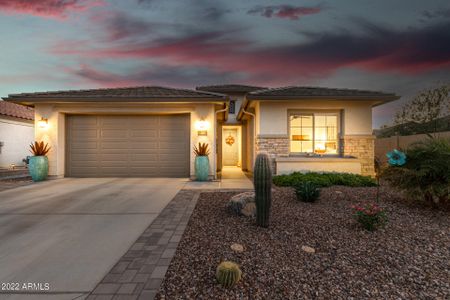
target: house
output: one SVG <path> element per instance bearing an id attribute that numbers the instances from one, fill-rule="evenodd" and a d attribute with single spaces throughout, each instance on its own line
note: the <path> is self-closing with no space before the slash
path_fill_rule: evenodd
<path id="1" fill-rule="evenodd" d="M 3 101 L 0 101 L 0 168 L 9 168 L 13 166 L 18 166 L 24 164 L 22 160 L 26 158 L 26 156 L 30 155 L 29 149 L 29 145 L 34 139 L 34 113 L 33 109 L 20 105 Z"/>
<path id="2" fill-rule="evenodd" d="M 274 173 L 281 174 L 296 171 L 335 171 L 374 175 L 373 159 L 374 155 L 372 129 L 372 107 L 400 98 L 393 94 L 358 90 L 303 87 L 267 88 L 241 85 L 200 86 L 195 90 L 155 87 L 118 88 L 14 94 L 4 100 L 35 108 L 36 140 L 45 140 L 53 147 L 49 155 L 50 175 L 80 177 L 194 177 L 194 157 L 192 149 L 199 141 L 210 144 L 210 177 L 214 179 L 223 166 L 238 166 L 245 170 L 252 171 L 254 158 L 259 151 L 267 151 L 272 159 Z"/>

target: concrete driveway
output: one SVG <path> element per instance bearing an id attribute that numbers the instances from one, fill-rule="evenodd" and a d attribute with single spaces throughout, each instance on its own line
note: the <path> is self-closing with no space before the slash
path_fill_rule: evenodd
<path id="1" fill-rule="evenodd" d="M 124 179 L 120 178 L 76 179 L 66 178 L 39 183 L 0 192 L 0 283 L 14 283 L 10 286 L 2 286 L 0 299 L 83 299 L 86 293 L 90 292 L 149 225 L 166 205 L 186 183 L 186 179 L 148 179 L 136 178 Z M 34 289 L 27 291 L 23 289 L 23 284 L 40 284 L 44 288 L 49 285 L 48 294 L 39 296 Z M 5 295 L 11 287 L 17 287 L 18 282 L 21 292 L 32 293 L 31 295 L 19 294 Z"/>

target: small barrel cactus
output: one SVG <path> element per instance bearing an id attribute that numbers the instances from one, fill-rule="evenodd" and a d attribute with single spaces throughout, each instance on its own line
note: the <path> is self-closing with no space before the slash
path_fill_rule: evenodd
<path id="1" fill-rule="evenodd" d="M 255 162 L 254 171 L 255 205 L 256 203 L 256 221 L 258 226 L 265 227 L 269 227 L 269 220 L 271 204 L 272 175 L 269 156 L 264 153 L 259 153 L 256 158 Z"/>
<path id="2" fill-rule="evenodd" d="M 233 262 L 229 261 L 225 261 L 221 263 L 220 263 L 216 271 L 216 278 L 219 283 L 224 287 L 226 288 L 230 288 L 240 281 L 242 273 L 239 267 L 239 265 Z"/>

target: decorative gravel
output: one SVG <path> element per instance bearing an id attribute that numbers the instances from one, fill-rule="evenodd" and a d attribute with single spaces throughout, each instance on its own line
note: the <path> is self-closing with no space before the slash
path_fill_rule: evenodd
<path id="1" fill-rule="evenodd" d="M 156 299 L 370 299 L 450 299 L 450 219 L 449 212 L 405 205 L 385 190 L 382 194 L 381 207 L 386 209 L 389 219 L 388 226 L 373 233 L 361 229 L 352 218 L 350 206 L 362 200 L 375 200 L 375 188 L 330 187 L 322 190 L 320 199 L 315 203 L 304 203 L 296 201 L 293 191 L 289 188 L 274 188 L 271 222 L 269 229 L 256 227 L 253 220 L 233 215 L 226 210 L 225 206 L 229 198 L 236 193 L 226 192 L 202 193 L 167 273 Z M 231 260 L 240 264 L 243 274 L 242 280 L 233 289 L 223 289 L 215 280 L 215 268 L 222 260 Z M 244 245 L 244 253 L 234 252 L 229 248 L 234 242 Z M 315 248 L 315 253 L 308 253 L 302 250 L 302 245 Z"/>

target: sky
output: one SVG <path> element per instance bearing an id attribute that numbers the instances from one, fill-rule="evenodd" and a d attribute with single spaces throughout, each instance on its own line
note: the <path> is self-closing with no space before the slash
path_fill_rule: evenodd
<path id="1" fill-rule="evenodd" d="M 396 110 L 422 89 L 450 82 L 450 2 L 433 0 L 353 0 L 331 1 L 301 0 L 295 1 L 205 0 L 0 0 L 0 98 L 12 93 L 57 90 L 153 85 L 188 88 L 204 85 L 234 83 L 273 87 L 299 85 L 365 89 L 397 93 L 400 100 L 373 109 L 373 128 L 390 123 Z"/>

